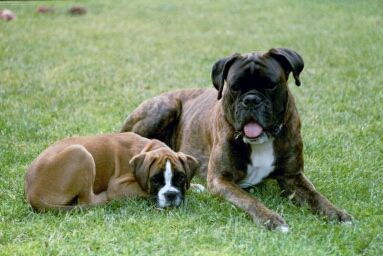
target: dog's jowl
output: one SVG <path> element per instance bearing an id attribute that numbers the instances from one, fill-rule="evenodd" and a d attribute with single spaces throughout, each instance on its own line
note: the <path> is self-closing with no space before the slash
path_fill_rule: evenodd
<path id="1" fill-rule="evenodd" d="M 179 206 L 184 199 L 185 193 L 198 166 L 197 160 L 193 157 L 180 152 L 176 153 L 163 143 L 157 140 L 150 140 L 133 133 L 122 133 L 106 135 L 82 137 L 75 137 L 64 139 L 49 147 L 38 156 L 28 168 L 25 178 L 25 188 L 27 199 L 34 209 L 41 211 L 51 209 L 68 210 L 76 206 L 87 207 L 105 203 L 116 198 L 140 196 L 153 198 L 159 207 Z"/>
<path id="2" fill-rule="evenodd" d="M 163 140 L 174 150 L 184 152 L 197 158 L 201 165 L 201 175 L 207 178 L 208 187 L 210 191 L 221 196 L 249 213 L 255 222 L 272 229 L 288 230 L 288 226 L 283 218 L 243 189 L 257 184 L 267 177 L 276 179 L 284 194 L 297 203 L 308 205 L 312 211 L 324 215 L 333 220 L 348 222 L 353 219 L 350 215 L 334 206 L 331 202 L 318 192 L 304 174 L 303 147 L 300 129 L 301 124 L 294 100 L 287 83 L 289 76 L 292 75 L 296 85 L 301 85 L 300 74 L 304 66 L 303 60 L 297 52 L 284 48 L 278 48 L 263 52 L 256 52 L 245 54 L 235 54 L 218 60 L 212 67 L 212 81 L 215 89 L 196 89 L 180 90 L 163 94 L 146 101 L 129 115 L 121 131 L 133 131 L 143 136 Z"/>

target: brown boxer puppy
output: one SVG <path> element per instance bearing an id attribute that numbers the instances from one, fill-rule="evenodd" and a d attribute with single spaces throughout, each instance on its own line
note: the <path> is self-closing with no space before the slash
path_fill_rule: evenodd
<path id="1" fill-rule="evenodd" d="M 297 86 L 301 85 L 299 76 L 304 66 L 303 60 L 299 54 L 289 49 L 279 48 L 263 53 L 235 54 L 217 61 L 212 68 L 212 79 L 215 89 L 198 89 L 182 90 L 163 94 L 143 103 L 129 115 L 121 131 L 133 131 L 145 137 L 159 139 L 167 143 L 172 148 L 189 154 L 197 158 L 201 164 L 201 174 L 207 178 L 209 190 L 223 197 L 249 213 L 256 222 L 272 229 L 278 228 L 283 231 L 288 231 L 288 226 L 282 217 L 269 209 L 243 189 L 257 184 L 266 178 L 273 178 L 277 180 L 284 194 L 299 204 L 306 203 L 315 212 L 335 220 L 346 222 L 351 221 L 352 217 L 343 211 L 338 209 L 316 190 L 312 184 L 304 175 L 303 146 L 300 130 L 301 124 L 293 97 L 288 87 L 287 80 L 291 72 Z"/>
<path id="2" fill-rule="evenodd" d="M 151 197 L 156 200 L 158 207 L 179 206 L 185 195 L 185 191 L 189 188 L 191 180 L 198 166 L 197 160 L 193 157 L 180 153 L 176 153 L 163 143 L 157 140 L 150 140 L 133 133 L 120 133 L 107 135 L 69 138 L 59 141 L 42 152 L 32 163 L 27 170 L 25 178 L 25 190 L 28 202 L 38 211 L 44 211 L 50 209 L 68 210 L 76 206 L 92 206 L 104 203 L 116 198 L 137 196 L 146 197 Z"/>

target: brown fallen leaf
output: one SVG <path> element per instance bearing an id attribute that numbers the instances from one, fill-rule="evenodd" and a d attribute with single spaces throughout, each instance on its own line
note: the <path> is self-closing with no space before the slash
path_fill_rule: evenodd
<path id="1" fill-rule="evenodd" d="M 70 13 L 72 15 L 83 15 L 87 13 L 87 11 L 85 7 L 81 6 L 75 6 L 71 7 L 68 11 L 68 13 Z"/>
<path id="2" fill-rule="evenodd" d="M 16 19 L 16 15 L 10 10 L 6 9 L 4 9 L 0 11 L 0 19 L 6 21 L 10 21 Z"/>

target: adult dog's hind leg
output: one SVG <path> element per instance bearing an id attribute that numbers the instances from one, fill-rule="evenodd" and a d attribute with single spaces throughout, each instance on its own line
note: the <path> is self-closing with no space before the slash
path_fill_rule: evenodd
<path id="1" fill-rule="evenodd" d="M 171 138 L 182 110 L 182 105 L 180 100 L 167 94 L 164 94 L 145 101 L 128 116 L 120 132 L 134 132 L 144 137 L 152 139 L 158 139 L 164 142 L 170 146 L 172 146 Z"/>

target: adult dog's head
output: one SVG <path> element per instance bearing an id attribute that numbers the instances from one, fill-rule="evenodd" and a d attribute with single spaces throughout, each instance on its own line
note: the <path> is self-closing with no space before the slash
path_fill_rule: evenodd
<path id="1" fill-rule="evenodd" d="M 134 157 L 129 161 L 134 170 L 134 174 L 137 181 L 143 190 L 147 192 L 156 202 L 158 207 L 163 208 L 171 206 L 179 206 L 184 199 L 186 190 L 190 187 L 190 182 L 199 166 L 198 162 L 194 157 L 178 152 L 176 153 L 167 147 L 163 147 L 151 150 L 150 145 L 142 152 Z"/>
<path id="2" fill-rule="evenodd" d="M 223 105 L 226 119 L 234 128 L 237 136 L 242 136 L 245 143 L 262 143 L 273 137 L 277 136 L 283 127 L 285 112 L 287 106 L 289 95 L 287 81 L 290 73 L 292 73 L 295 80 L 296 85 L 300 85 L 299 75 L 303 69 L 304 65 L 303 60 L 299 54 L 292 50 L 284 48 L 274 48 L 265 53 L 261 53 L 235 54 L 217 61 L 212 68 L 212 79 L 214 87 L 218 90 L 218 99 L 223 98 Z"/>

